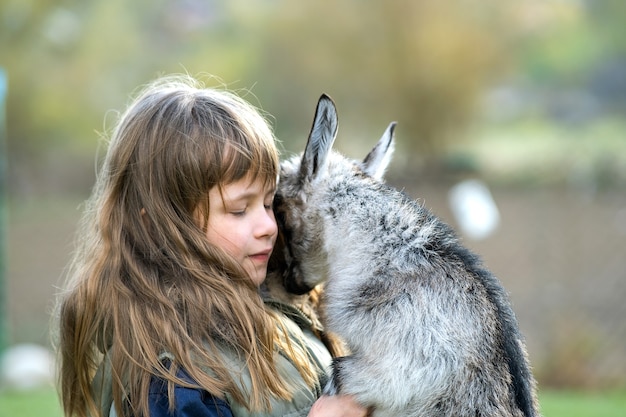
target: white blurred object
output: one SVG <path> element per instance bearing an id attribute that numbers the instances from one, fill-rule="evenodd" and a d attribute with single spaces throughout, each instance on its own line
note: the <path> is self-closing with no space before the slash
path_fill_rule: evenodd
<path id="1" fill-rule="evenodd" d="M 0 381 L 4 387 L 19 390 L 29 390 L 45 386 L 51 386 L 54 382 L 54 356 L 51 351 L 42 346 L 34 344 L 19 344 L 6 349 L 0 358 Z"/>
<path id="2" fill-rule="evenodd" d="M 448 194 L 448 197 L 451 210 L 461 230 L 467 237 L 477 240 L 484 239 L 493 233 L 496 229 L 500 221 L 500 217 L 498 209 L 488 188 L 482 181 L 472 179 L 460 182 L 451 188 Z"/>

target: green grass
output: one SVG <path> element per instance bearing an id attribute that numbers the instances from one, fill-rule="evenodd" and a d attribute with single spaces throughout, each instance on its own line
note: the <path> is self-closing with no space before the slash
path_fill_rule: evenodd
<path id="1" fill-rule="evenodd" d="M 540 393 L 539 397 L 541 406 L 541 414 L 545 417 L 626 417 L 626 391 L 612 392 L 597 392 L 592 393 L 588 392 L 562 391 L 547 391 Z"/>
<path id="2" fill-rule="evenodd" d="M 57 394 L 55 390 L 51 388 L 24 392 L 22 391 L 0 391 L 0 417 L 61 417 L 63 415 Z"/>
<path id="3" fill-rule="evenodd" d="M 568 391 L 544 391 L 540 393 L 541 412 L 544 417 L 626 417 L 626 391 L 615 392 L 595 393 Z M 4 391 L 0 392 L 0 417 L 63 417 L 55 390 L 49 389 L 44 389 L 25 393 Z"/>

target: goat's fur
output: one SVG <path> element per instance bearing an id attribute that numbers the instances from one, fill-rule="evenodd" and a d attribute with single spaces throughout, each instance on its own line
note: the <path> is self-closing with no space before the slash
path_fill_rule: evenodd
<path id="1" fill-rule="evenodd" d="M 260 288 L 261 294 L 268 304 L 279 305 L 281 310 L 286 305 L 294 308 L 308 319 L 307 327 L 326 347 L 333 358 L 344 355 L 348 353 L 345 345 L 341 339 L 326 330 L 322 322 L 321 302 L 323 291 L 323 283 L 301 294 L 295 294 L 287 291 L 284 283 L 287 278 L 286 274 L 287 270 L 285 257 L 284 236 L 280 230 L 269 262 L 267 276 Z"/>
<path id="2" fill-rule="evenodd" d="M 538 415 L 534 381 L 521 335 L 506 292 L 494 275 L 482 266 L 477 256 L 461 245 L 453 230 L 419 204 L 401 192 L 383 183 L 382 178 L 394 148 L 392 123 L 374 148 L 361 163 L 353 162 L 331 150 L 337 131 L 337 118 L 334 102 L 324 94 L 319 101 L 304 154 L 283 162 L 275 202 L 275 212 L 285 243 L 282 253 L 284 264 L 284 285 L 291 293 L 304 294 L 324 281 L 325 324 L 346 342 L 350 355 L 335 359 L 327 393 L 353 394 L 359 403 L 374 410 L 374 416 L 502 416 L 529 417 Z"/>

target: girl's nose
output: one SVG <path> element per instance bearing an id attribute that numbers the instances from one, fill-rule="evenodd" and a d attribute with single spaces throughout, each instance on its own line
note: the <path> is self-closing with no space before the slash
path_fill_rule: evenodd
<path id="1" fill-rule="evenodd" d="M 260 215 L 259 224 L 257 230 L 259 236 L 271 236 L 277 234 L 278 230 L 277 224 L 272 210 L 268 210 L 264 209 L 262 214 Z"/>

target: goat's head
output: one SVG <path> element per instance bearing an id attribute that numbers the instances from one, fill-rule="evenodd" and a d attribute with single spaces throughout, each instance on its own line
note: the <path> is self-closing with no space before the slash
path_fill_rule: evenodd
<path id="1" fill-rule="evenodd" d="M 326 279 L 327 261 L 324 249 L 324 219 L 320 210 L 326 184 L 330 178 L 342 175 L 367 175 L 381 180 L 394 150 L 393 137 L 395 122 L 391 123 L 377 144 L 361 163 L 356 163 L 332 151 L 332 146 L 336 137 L 338 121 L 335 105 L 330 97 L 322 95 L 318 102 L 312 126 L 304 152 L 301 156 L 296 156 L 282 163 L 274 206 L 277 221 L 284 240 L 282 251 L 278 247 L 276 256 L 283 256 L 282 262 L 285 269 L 283 277 L 285 288 L 290 292 L 297 294 L 305 293 Z"/>

